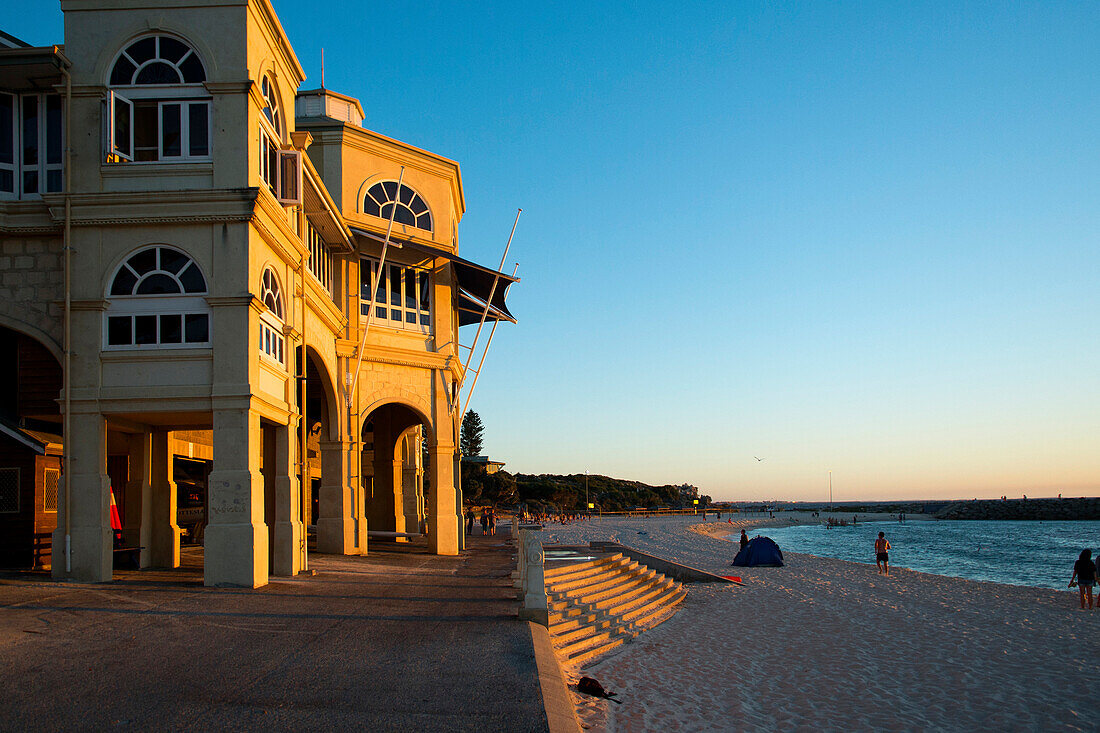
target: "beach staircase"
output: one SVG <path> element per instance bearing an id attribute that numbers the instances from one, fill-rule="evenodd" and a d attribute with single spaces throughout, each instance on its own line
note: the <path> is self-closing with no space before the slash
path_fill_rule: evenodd
<path id="1" fill-rule="evenodd" d="M 567 664 L 579 664 L 605 653 L 669 618 L 686 594 L 681 584 L 616 552 L 595 557 L 588 557 L 571 562 L 547 563 L 545 570 L 545 583 L 549 612 L 549 630 L 553 644 Z"/>

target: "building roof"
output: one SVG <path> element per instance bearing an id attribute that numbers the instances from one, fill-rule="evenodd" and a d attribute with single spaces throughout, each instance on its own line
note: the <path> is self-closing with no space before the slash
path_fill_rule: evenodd
<path id="1" fill-rule="evenodd" d="M 5 419 L 0 418 L 0 435 L 4 435 L 40 455 L 45 455 L 47 451 L 54 452 L 61 449 L 62 443 L 62 437 L 53 433 L 23 428 Z"/>

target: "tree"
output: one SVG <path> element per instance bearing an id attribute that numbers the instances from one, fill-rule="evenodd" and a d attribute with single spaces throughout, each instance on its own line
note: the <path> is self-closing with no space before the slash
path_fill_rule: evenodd
<path id="1" fill-rule="evenodd" d="M 460 444 L 462 455 L 467 457 L 480 455 L 483 447 L 483 434 L 484 428 L 478 413 L 469 410 L 464 417 L 461 425 Z"/>

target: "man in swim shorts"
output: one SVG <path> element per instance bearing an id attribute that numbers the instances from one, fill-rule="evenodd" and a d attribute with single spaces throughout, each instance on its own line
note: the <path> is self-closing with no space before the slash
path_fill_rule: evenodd
<path id="1" fill-rule="evenodd" d="M 875 548 L 878 571 L 880 574 L 889 575 L 888 552 L 890 548 L 890 543 L 884 538 L 884 532 L 880 531 L 877 539 L 875 542 Z"/>

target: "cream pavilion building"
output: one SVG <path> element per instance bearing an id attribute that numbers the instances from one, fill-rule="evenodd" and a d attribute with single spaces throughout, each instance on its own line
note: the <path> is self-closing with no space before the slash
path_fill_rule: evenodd
<path id="1" fill-rule="evenodd" d="M 513 321 L 503 298 L 513 278 L 459 258 L 457 228 L 466 208 L 458 163 L 363 128 L 364 112 L 358 100 L 327 90 L 300 91 L 305 75 L 268 0 L 63 0 L 65 45 L 37 49 L 0 34 L 0 348 L 0 504 L 0 518 L 25 527 L 56 578 L 108 581 L 120 550 L 144 566 L 179 566 L 182 527 L 203 539 L 205 584 L 256 587 L 306 568 L 309 527 L 321 553 L 364 554 L 370 536 L 395 543 L 425 532 L 431 552 L 454 556 L 462 546 L 457 437 L 463 369 L 458 327 L 484 319 Z M 4 439 L 15 453 L 38 454 L 18 464 L 3 451 Z M 112 502 L 117 503 L 122 531 L 112 532 Z"/>

